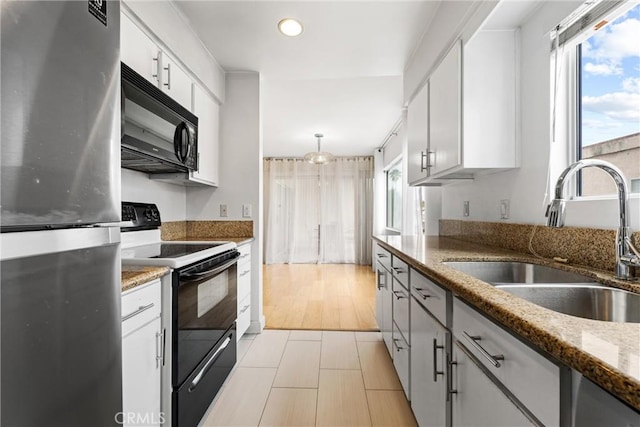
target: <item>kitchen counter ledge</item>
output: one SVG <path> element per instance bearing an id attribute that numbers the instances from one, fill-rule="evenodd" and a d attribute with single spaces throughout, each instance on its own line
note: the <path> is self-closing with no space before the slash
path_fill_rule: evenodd
<path id="1" fill-rule="evenodd" d="M 122 266 L 121 285 L 121 291 L 124 292 L 155 279 L 163 276 L 171 271 L 168 267 L 146 266 L 124 265 Z"/>
<path id="2" fill-rule="evenodd" d="M 374 236 L 375 240 L 383 247 L 431 279 L 449 289 L 508 329 L 584 375 L 636 409 L 640 410 L 640 324 L 597 321 L 562 314 L 540 307 L 445 265 L 445 261 L 519 261 L 545 265 L 589 275 L 599 282 L 640 293 L 640 284 L 615 280 L 610 272 L 575 267 L 537 258 L 530 255 L 444 237 L 392 236 Z"/>

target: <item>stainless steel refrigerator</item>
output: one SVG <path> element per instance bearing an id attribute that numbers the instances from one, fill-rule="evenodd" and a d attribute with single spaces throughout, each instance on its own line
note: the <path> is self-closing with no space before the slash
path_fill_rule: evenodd
<path id="1" fill-rule="evenodd" d="M 0 424 L 4 426 L 87 426 L 116 425 L 122 410 L 120 294 L 120 228 L 108 226 L 120 220 L 120 117 L 119 2 L 102 0 L 78 1 L 3 1 L 1 7 L 0 68 L 1 98 L 1 230 L 0 371 L 1 391 Z"/>

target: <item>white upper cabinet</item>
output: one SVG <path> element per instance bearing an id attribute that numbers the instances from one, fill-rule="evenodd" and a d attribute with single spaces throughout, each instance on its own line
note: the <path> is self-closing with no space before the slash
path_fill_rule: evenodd
<path id="1" fill-rule="evenodd" d="M 519 166 L 518 106 L 517 101 L 517 30 L 504 30 L 496 31 L 484 30 L 479 32 L 463 47 L 460 41 L 455 44 L 429 78 L 428 112 L 429 116 L 427 127 L 428 141 L 426 149 L 412 149 L 411 130 L 409 134 L 409 183 L 415 185 L 439 185 L 466 179 L 472 179 L 478 174 L 496 172 Z M 421 161 L 426 170 L 416 174 L 411 174 L 411 164 L 421 165 Z M 414 136 L 426 132 L 422 129 L 413 131 Z M 413 103 L 420 100 L 415 98 L 409 106 L 410 118 Z"/>
<path id="2" fill-rule="evenodd" d="M 194 113 L 198 118 L 199 122 L 198 127 L 198 170 L 191 173 L 191 180 L 204 184 L 218 186 L 219 164 L 219 105 L 198 85 L 194 83 L 193 101 L 194 109 Z"/>
<path id="3" fill-rule="evenodd" d="M 129 18 L 125 14 L 121 14 L 121 60 L 139 74 L 152 83 L 157 86 L 159 85 L 159 56 L 160 50 L 154 42 Z"/>
<path id="4" fill-rule="evenodd" d="M 192 96 L 192 79 L 167 53 L 162 51 L 154 41 L 125 14 L 121 12 L 121 60 L 139 74 L 156 86 L 160 88 L 173 99 L 189 111 L 193 111 Z"/>
<path id="5" fill-rule="evenodd" d="M 428 124 L 429 116 L 428 112 L 429 100 L 428 84 L 426 84 L 413 99 L 408 107 L 407 114 L 408 164 L 408 182 L 412 183 L 427 177 L 428 145 L 429 129 Z"/>
<path id="6" fill-rule="evenodd" d="M 449 52 L 429 79 L 430 86 L 429 101 L 430 106 L 429 135 L 429 146 L 431 165 L 428 175 L 435 175 L 443 171 L 447 171 L 461 163 L 461 150 L 460 143 L 461 125 L 461 43 L 457 42 Z"/>
<path id="7" fill-rule="evenodd" d="M 175 61 L 170 58 L 164 51 L 161 57 L 162 74 L 161 72 L 161 88 L 164 92 L 181 105 L 188 110 L 193 112 L 192 81 L 188 74 L 179 67 Z"/>

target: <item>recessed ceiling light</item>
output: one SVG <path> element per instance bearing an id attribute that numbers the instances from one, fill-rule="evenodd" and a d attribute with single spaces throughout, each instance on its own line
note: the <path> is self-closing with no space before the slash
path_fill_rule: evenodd
<path id="1" fill-rule="evenodd" d="M 285 18 L 280 20 L 278 24 L 278 28 L 281 33 L 285 35 L 290 37 L 294 37 L 299 35 L 303 32 L 303 28 L 301 23 L 295 19 L 291 18 Z"/>

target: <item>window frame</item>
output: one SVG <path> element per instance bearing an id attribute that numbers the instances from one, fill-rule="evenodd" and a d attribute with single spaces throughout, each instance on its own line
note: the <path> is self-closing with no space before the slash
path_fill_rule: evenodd
<path id="1" fill-rule="evenodd" d="M 402 183 L 403 166 L 402 157 L 398 157 L 400 158 L 395 159 L 384 169 L 385 179 L 385 229 L 392 232 L 397 233 L 402 233 L 403 213 L 403 199 L 404 197 Z M 400 228 L 393 227 L 389 222 L 390 221 L 389 214 L 389 202 L 390 204 L 389 195 L 389 172 L 397 167 L 401 170 L 400 187 L 400 204 L 399 206 L 400 210 L 399 214 L 400 224 Z"/>
<path id="2" fill-rule="evenodd" d="M 556 114 L 556 119 L 566 120 L 565 126 L 566 148 L 568 154 L 566 158 L 566 164 L 562 165 L 562 170 L 582 158 L 582 110 L 581 103 L 582 83 L 581 62 L 582 54 L 581 45 L 597 32 L 591 28 L 585 30 L 573 39 L 561 46 L 558 60 L 561 65 L 567 67 L 567 72 L 563 73 L 564 77 L 558 76 L 560 84 L 566 92 L 568 99 L 564 100 L 558 99 L 557 106 L 564 110 L 564 113 Z M 566 194 L 570 195 L 570 200 L 580 201 L 617 200 L 618 196 L 615 192 L 610 194 L 587 196 L 582 195 L 582 171 L 576 173 L 576 179 L 567 183 Z M 638 5 L 640 1 L 632 1 L 627 3 L 623 3 L 614 8 L 605 16 L 610 23 Z M 640 198 L 640 193 L 632 193 L 630 184 L 628 197 L 632 199 Z M 550 183 L 550 195 L 555 193 L 555 181 Z M 630 182 L 635 178 L 627 177 Z"/>

